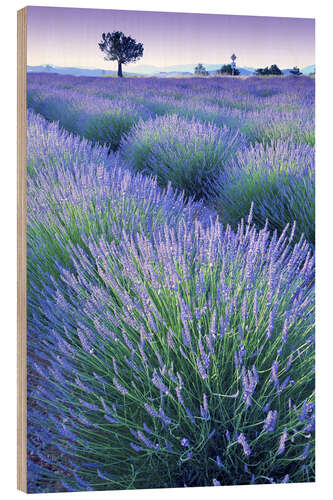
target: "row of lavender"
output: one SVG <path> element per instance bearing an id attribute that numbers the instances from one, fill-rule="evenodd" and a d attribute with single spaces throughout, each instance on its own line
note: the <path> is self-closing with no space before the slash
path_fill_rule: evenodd
<path id="1" fill-rule="evenodd" d="M 130 79 L 120 82 L 116 79 L 90 78 L 36 74 L 29 74 L 28 79 L 28 104 L 52 120 L 57 119 L 69 130 L 86 136 L 95 141 L 107 142 L 114 148 L 118 147 L 121 137 L 140 118 L 170 114 L 176 114 L 182 118 L 214 123 L 218 126 L 224 125 L 240 131 L 252 142 L 270 142 L 271 140 L 292 138 L 298 143 L 314 145 L 314 81 L 310 78 L 297 78 L 273 79 L 252 78 L 244 80 L 236 79 L 213 78 L 208 80 L 196 79 Z M 97 121 L 105 115 L 108 119 L 108 128 Z M 92 119 L 95 125 L 88 127 Z"/>
<path id="2" fill-rule="evenodd" d="M 163 191 L 153 178 L 139 173 L 118 154 L 69 134 L 29 111 L 28 116 L 28 313 L 29 409 L 28 414 L 29 492 L 192 486 L 309 481 L 314 480 L 314 263 L 310 246 L 303 237 L 295 240 L 295 226 L 286 228 L 280 236 L 265 228 L 257 230 L 249 217 L 235 232 L 222 225 L 202 203 L 177 192 L 170 185 Z M 231 132 L 221 128 L 221 137 Z"/>
<path id="3" fill-rule="evenodd" d="M 104 78 L 80 78 L 49 75 L 29 75 L 28 102 L 31 107 L 51 121 L 58 120 L 64 128 L 96 143 L 106 144 L 113 150 L 119 150 L 122 157 L 131 168 L 157 176 L 160 186 L 165 187 L 169 181 L 176 188 L 197 199 L 206 198 L 207 202 L 217 210 L 223 223 L 229 223 L 235 229 L 241 218 L 246 216 L 254 202 L 254 221 L 262 228 L 268 217 L 270 229 L 282 230 L 287 223 L 297 220 L 296 234 L 298 238 L 303 233 L 308 241 L 314 246 L 314 198 L 314 81 L 309 78 L 264 79 L 260 78 L 240 79 L 213 78 L 209 79 L 130 79 L 120 82 L 116 79 Z"/>

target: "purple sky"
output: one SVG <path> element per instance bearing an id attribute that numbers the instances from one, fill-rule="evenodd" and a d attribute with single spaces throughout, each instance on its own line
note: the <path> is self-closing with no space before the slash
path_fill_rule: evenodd
<path id="1" fill-rule="evenodd" d="M 282 68 L 297 66 L 302 68 L 315 62 L 315 23 L 313 19 L 197 14 L 190 14 L 70 8 L 36 7 L 28 7 L 28 65 L 50 64 L 61 66 L 70 66 L 115 69 L 117 63 L 104 61 L 103 56 L 97 45 L 101 38 L 102 32 L 120 30 L 144 44 L 144 57 L 135 64 L 166 66 L 202 62 L 208 64 L 220 64 L 230 61 L 230 56 L 234 51 L 238 57 L 236 63 L 240 66 L 260 67 L 275 64 Z M 127 69 L 134 69 L 136 65 L 128 65 Z"/>

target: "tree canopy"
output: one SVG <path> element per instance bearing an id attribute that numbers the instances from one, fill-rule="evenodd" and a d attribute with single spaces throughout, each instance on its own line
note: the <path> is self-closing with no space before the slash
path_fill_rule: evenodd
<path id="1" fill-rule="evenodd" d="M 298 76 L 303 74 L 301 73 L 299 68 L 296 66 L 294 66 L 293 69 L 292 68 L 289 72 L 293 75 L 294 75 Z"/>
<path id="2" fill-rule="evenodd" d="M 204 64 L 198 63 L 198 65 L 196 66 L 194 71 L 195 75 L 202 76 L 208 76 L 209 74 L 209 73 L 203 65 Z"/>
<path id="3" fill-rule="evenodd" d="M 137 43 L 136 40 L 129 36 L 125 36 L 123 32 L 117 31 L 102 34 L 102 41 L 98 43 L 100 50 L 105 53 L 104 59 L 110 61 L 118 61 L 118 76 L 122 78 L 122 64 L 126 64 L 130 62 L 134 62 L 141 58 L 143 55 L 144 48 L 142 43 Z"/>
<path id="4" fill-rule="evenodd" d="M 260 75 L 282 75 L 283 73 L 278 67 L 276 64 L 274 64 L 269 67 L 261 68 L 256 69 L 255 74 Z"/>
<path id="5" fill-rule="evenodd" d="M 225 64 L 218 70 L 217 70 L 216 74 L 221 75 L 231 75 L 238 76 L 240 73 L 238 69 L 236 68 L 235 67 L 233 72 L 232 65 L 230 64 Z"/>

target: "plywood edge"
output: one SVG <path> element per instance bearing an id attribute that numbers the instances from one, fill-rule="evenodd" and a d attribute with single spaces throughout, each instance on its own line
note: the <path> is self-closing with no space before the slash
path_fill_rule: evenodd
<path id="1" fill-rule="evenodd" d="M 17 11 L 17 488 L 22 491 L 27 492 L 27 278 L 26 223 L 27 212 L 26 177 L 27 126 L 27 85 L 26 81 L 27 51 L 27 8 Z"/>

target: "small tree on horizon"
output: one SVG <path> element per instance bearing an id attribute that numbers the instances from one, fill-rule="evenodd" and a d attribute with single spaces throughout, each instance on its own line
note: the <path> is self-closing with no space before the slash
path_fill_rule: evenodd
<path id="1" fill-rule="evenodd" d="M 216 71 L 216 74 L 219 75 L 231 75 L 238 76 L 240 73 L 238 69 L 236 68 L 234 69 L 234 73 L 231 64 L 224 64 L 220 69 Z"/>
<path id="2" fill-rule="evenodd" d="M 258 75 L 264 76 L 269 75 L 283 75 L 283 73 L 278 67 L 276 64 L 272 64 L 270 68 L 268 67 L 263 68 L 259 68 L 255 70 L 255 74 Z"/>
<path id="3" fill-rule="evenodd" d="M 104 59 L 110 61 L 118 61 L 118 77 L 123 77 L 122 69 L 122 65 L 130 62 L 134 62 L 141 58 L 143 55 L 144 48 L 142 43 L 137 43 L 136 40 L 129 36 L 125 36 L 123 32 L 117 31 L 102 34 L 102 41 L 98 44 L 101 51 L 105 53 Z"/>
<path id="4" fill-rule="evenodd" d="M 263 76 L 261 75 L 268 75 L 270 74 L 269 69 L 270 68 L 266 67 L 264 68 L 259 68 L 255 70 L 255 74 Z"/>
<path id="5" fill-rule="evenodd" d="M 270 74 L 275 75 L 282 75 L 283 73 L 276 64 L 273 64 L 270 68 Z"/>
<path id="6" fill-rule="evenodd" d="M 299 68 L 296 66 L 294 66 L 292 70 L 291 68 L 290 72 L 289 70 L 290 74 L 298 76 L 302 75 L 302 73 L 301 73 Z"/>
<path id="7" fill-rule="evenodd" d="M 205 67 L 201 63 L 197 63 L 199 64 L 195 67 L 194 74 L 198 76 L 208 76 L 209 74 Z"/>

